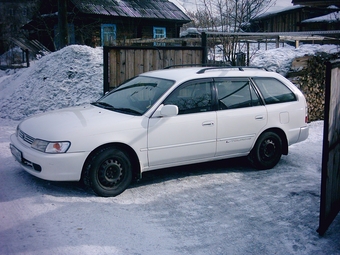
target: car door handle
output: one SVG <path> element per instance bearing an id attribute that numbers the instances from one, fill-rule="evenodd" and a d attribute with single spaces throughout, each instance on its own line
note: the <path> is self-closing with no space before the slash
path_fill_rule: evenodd
<path id="1" fill-rule="evenodd" d="M 213 126 L 214 124 L 214 122 L 210 121 L 205 121 L 207 122 L 203 122 L 202 125 L 203 126 Z"/>
<path id="2" fill-rule="evenodd" d="M 260 115 L 259 115 L 255 116 L 256 121 L 257 120 L 261 120 L 264 119 L 264 116 Z"/>

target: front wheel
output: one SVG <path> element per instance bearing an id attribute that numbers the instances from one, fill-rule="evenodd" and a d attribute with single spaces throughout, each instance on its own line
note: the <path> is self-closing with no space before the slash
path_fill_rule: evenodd
<path id="1" fill-rule="evenodd" d="M 282 155 L 282 141 L 279 135 L 273 132 L 266 132 L 261 135 L 256 142 L 254 147 L 250 153 L 248 158 L 254 167 L 261 170 L 273 168 L 279 161 Z"/>
<path id="2" fill-rule="evenodd" d="M 119 149 L 115 148 L 104 148 L 95 154 L 89 162 L 86 167 L 86 171 L 85 178 L 87 179 L 87 183 L 97 195 L 107 197 L 120 195 L 130 184 L 132 179 L 132 169 L 130 160 L 127 154 L 123 151 Z"/>

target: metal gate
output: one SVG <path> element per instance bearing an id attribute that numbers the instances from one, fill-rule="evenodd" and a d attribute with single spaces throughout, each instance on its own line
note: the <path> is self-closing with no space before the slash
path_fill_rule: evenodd
<path id="1" fill-rule="evenodd" d="M 318 231 L 320 235 L 324 234 L 340 210 L 340 59 L 326 63 L 326 78 L 325 101 L 325 115 L 324 126 L 323 149 L 322 169 L 321 186 L 320 214 Z"/>

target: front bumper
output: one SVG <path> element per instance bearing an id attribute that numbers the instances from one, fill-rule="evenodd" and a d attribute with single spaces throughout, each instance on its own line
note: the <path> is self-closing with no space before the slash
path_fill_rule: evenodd
<path id="1" fill-rule="evenodd" d="M 29 146 L 19 140 L 14 133 L 10 138 L 11 144 L 10 142 L 11 151 L 15 159 L 20 163 L 24 170 L 33 175 L 37 177 L 45 180 L 56 181 L 79 181 L 81 177 L 82 168 L 88 154 L 87 152 L 66 153 L 54 154 L 43 153 L 33 149 Z"/>

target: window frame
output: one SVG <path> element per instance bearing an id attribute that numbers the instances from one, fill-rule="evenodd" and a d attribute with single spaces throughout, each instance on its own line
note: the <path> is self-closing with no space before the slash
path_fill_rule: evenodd
<path id="1" fill-rule="evenodd" d="M 166 38 L 166 27 L 162 27 L 154 26 L 153 29 L 153 37 L 154 39 L 161 38 Z M 157 29 L 162 30 L 162 34 L 160 34 L 156 33 L 156 30 L 159 30 Z M 156 36 L 159 35 L 161 36 Z"/>
<path id="2" fill-rule="evenodd" d="M 214 82 L 216 97 L 216 107 L 219 111 L 222 110 L 229 110 L 247 108 L 259 106 L 263 106 L 264 105 L 263 100 L 257 89 L 254 85 L 250 77 L 223 77 L 219 78 L 214 78 Z M 229 82 L 235 81 L 239 81 L 246 82 L 249 84 L 247 85 L 248 89 L 250 102 L 251 105 L 248 106 L 236 107 L 221 109 L 219 100 L 217 83 L 220 82 L 227 82 L 225 81 L 231 81 Z M 254 104 L 255 97 L 254 99 L 253 97 L 255 94 L 258 103 Z"/>
<path id="3" fill-rule="evenodd" d="M 116 24 L 112 24 L 104 23 L 106 24 L 101 24 L 101 44 L 102 48 L 104 46 L 112 46 L 112 44 L 114 44 L 117 38 L 117 26 Z M 113 41 L 108 42 L 108 44 L 105 44 L 105 35 L 108 34 L 112 34 L 107 32 L 104 33 L 104 29 L 106 28 L 113 28 Z"/>
<path id="4" fill-rule="evenodd" d="M 166 29 L 166 27 L 164 27 L 154 26 L 153 29 L 153 37 L 154 39 L 167 38 Z M 165 43 L 159 42 L 154 42 L 154 46 L 165 46 Z M 162 30 L 162 34 L 160 34 L 156 33 L 156 30 Z M 158 36 L 159 35 L 161 36 Z"/>
<path id="5" fill-rule="evenodd" d="M 203 113 L 214 111 L 216 111 L 216 98 L 214 90 L 214 82 L 213 78 L 205 78 L 201 79 L 198 79 L 187 81 L 178 86 L 163 100 L 163 105 L 170 104 L 172 103 L 167 103 L 167 100 L 176 93 L 180 90 L 184 89 L 195 84 L 204 83 L 209 83 L 210 93 L 210 102 L 209 109 L 204 110 L 205 107 L 208 108 L 208 106 L 201 107 L 197 107 L 183 110 L 176 104 L 179 108 L 179 112 L 178 115 L 192 114 Z M 191 92 L 194 93 L 194 91 Z"/>

